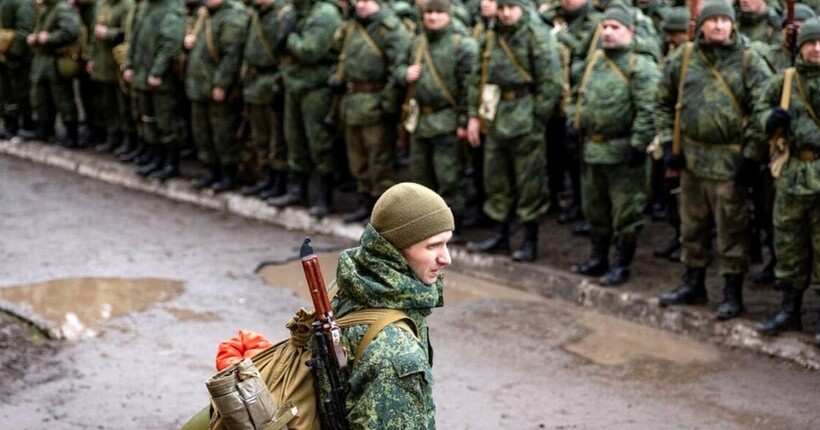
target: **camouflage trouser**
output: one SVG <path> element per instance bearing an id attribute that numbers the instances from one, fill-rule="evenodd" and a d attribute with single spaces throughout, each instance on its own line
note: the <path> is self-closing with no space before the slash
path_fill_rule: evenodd
<path id="1" fill-rule="evenodd" d="M 39 124 L 47 129 L 53 130 L 54 121 L 58 112 L 64 123 L 78 122 L 78 111 L 74 95 L 74 91 L 71 80 L 59 79 L 52 82 L 47 80 L 33 82 L 30 91 L 30 95 L 33 114 Z"/>
<path id="2" fill-rule="evenodd" d="M 746 273 L 749 265 L 749 258 L 747 248 L 749 212 L 744 190 L 732 180 L 719 180 L 700 178 L 685 169 L 681 173 L 681 190 L 679 202 L 681 225 L 682 260 L 687 266 L 697 268 L 705 267 L 709 264 L 711 244 L 711 228 L 714 222 L 717 232 L 716 244 L 720 275 Z"/>
<path id="3" fill-rule="evenodd" d="M 511 221 L 514 214 L 520 222 L 539 221 L 549 208 L 549 192 L 546 165 L 546 155 L 543 129 L 538 129 L 527 135 L 507 140 L 497 140 L 488 134 L 485 143 L 484 166 L 484 181 L 487 197 L 483 208 L 488 217 L 499 222 Z"/>
<path id="4" fill-rule="evenodd" d="M 775 273 L 778 279 L 791 280 L 795 288 L 803 289 L 810 283 L 812 288 L 820 290 L 820 194 L 802 196 L 790 194 L 779 189 L 775 195 L 774 208 L 774 244 L 777 261 Z"/>
<path id="5" fill-rule="evenodd" d="M 284 140 L 283 119 L 281 111 L 274 109 L 272 105 L 265 105 L 247 104 L 248 115 L 251 128 L 250 149 L 256 152 L 255 160 L 259 160 L 260 165 L 283 171 L 287 169 L 287 148 Z"/>
<path id="6" fill-rule="evenodd" d="M 384 121 L 376 124 L 361 126 L 345 125 L 344 130 L 348 161 L 350 171 L 357 183 L 357 192 L 361 194 L 367 194 L 377 198 L 395 183 L 395 173 L 393 155 L 393 149 L 396 137 L 395 132 L 395 124 L 389 121 Z"/>
<path id="7" fill-rule="evenodd" d="M 97 81 L 97 90 L 94 95 L 96 99 L 95 105 L 99 110 L 99 114 L 100 120 L 109 134 L 118 132 L 127 133 L 131 133 L 134 129 L 129 96 L 123 92 L 118 82 L 103 82 Z"/>
<path id="8" fill-rule="evenodd" d="M 324 119 L 330 109 L 332 96 L 329 88 L 320 88 L 304 92 L 285 91 L 285 109 L 284 113 L 285 131 L 285 139 L 288 150 L 288 166 L 293 172 L 308 173 L 315 171 L 320 175 L 325 176 L 333 175 L 336 171 L 336 165 L 333 153 L 334 138 L 333 129 L 324 123 Z"/>
<path id="9" fill-rule="evenodd" d="M 238 99 L 222 103 L 210 102 L 191 102 L 191 124 L 193 135 L 197 148 L 197 156 L 200 161 L 208 165 L 217 164 L 224 166 L 238 165 L 241 158 L 244 143 L 238 139 L 236 135 L 241 119 L 241 106 Z"/>
<path id="10" fill-rule="evenodd" d="M 428 139 L 413 137 L 410 147 L 410 169 L 413 181 L 432 189 L 438 192 L 449 206 L 456 217 L 463 216 L 465 212 L 466 202 L 465 192 L 461 182 L 464 169 L 464 159 L 461 146 L 454 131 L 452 134 L 443 135 Z"/>
<path id="11" fill-rule="evenodd" d="M 2 116 L 7 123 L 5 127 L 14 127 L 7 122 L 17 121 L 21 118 L 25 123 L 31 119 L 31 108 L 29 91 L 30 85 L 30 63 L 27 62 L 11 67 L 7 64 L 0 64 L 0 97 L 2 97 Z"/>
<path id="12" fill-rule="evenodd" d="M 645 178 L 646 168 L 630 168 L 623 164 L 606 165 L 602 164 L 586 164 L 581 176 L 582 194 L 582 207 L 590 228 L 590 235 L 596 237 L 610 237 L 617 241 L 622 238 L 633 241 L 637 239 L 638 234 L 646 222 L 643 213 L 647 200 Z"/>
<path id="13" fill-rule="evenodd" d="M 148 145 L 163 145 L 171 149 L 180 149 L 185 137 L 184 125 L 179 116 L 179 98 L 175 93 L 165 92 L 155 92 L 137 91 L 138 103 L 140 115 L 140 121 L 142 128 L 142 137 Z"/>

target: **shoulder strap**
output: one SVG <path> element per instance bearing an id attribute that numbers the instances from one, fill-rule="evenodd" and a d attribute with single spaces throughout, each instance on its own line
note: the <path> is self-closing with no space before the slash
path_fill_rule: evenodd
<path id="1" fill-rule="evenodd" d="M 254 29 L 255 34 L 258 40 L 265 50 L 266 54 L 271 62 L 275 64 L 275 58 L 272 47 L 268 42 L 263 33 L 259 18 L 259 13 L 255 10 L 251 9 L 250 11 L 252 26 Z"/>
<path id="2" fill-rule="evenodd" d="M 810 116 L 812 118 L 816 125 L 820 127 L 820 119 L 814 109 L 807 96 L 799 75 L 797 75 L 795 81 L 796 86 L 799 95 L 803 103 L 806 107 L 806 109 Z"/>
<path id="3" fill-rule="evenodd" d="M 483 52 L 482 51 L 481 66 L 481 70 L 479 86 L 479 102 L 482 93 L 487 82 L 489 69 L 489 62 L 491 54 L 491 49 L 495 39 L 495 30 L 489 29 L 486 34 Z"/>
<path id="4" fill-rule="evenodd" d="M 418 328 L 413 320 L 402 311 L 394 309 L 380 308 L 375 308 L 371 309 L 364 309 L 348 314 L 336 321 L 340 327 L 346 328 L 356 325 L 370 324 L 358 346 L 354 355 L 355 361 L 359 361 L 363 355 L 365 350 L 376 336 L 387 326 L 394 323 L 399 323 L 399 326 L 408 331 L 418 338 Z"/>
<path id="5" fill-rule="evenodd" d="M 594 66 L 600 58 L 604 56 L 604 51 L 599 49 L 594 51 L 588 59 L 584 72 L 581 83 L 578 89 L 578 94 L 576 102 L 576 107 L 573 125 L 576 130 L 580 130 L 580 116 L 581 114 L 580 109 L 583 103 L 587 84 Z"/>
<path id="6" fill-rule="evenodd" d="M 602 31 L 602 26 L 600 21 L 596 26 L 589 45 L 587 52 L 587 56 L 591 55 L 597 49 L 597 44 L 600 38 L 600 35 Z"/>
<path id="7" fill-rule="evenodd" d="M 421 61 L 425 51 L 426 51 L 427 40 L 426 35 L 422 34 L 423 35 L 418 36 L 415 53 L 411 65 L 419 64 Z M 409 105 L 410 101 L 415 97 L 415 91 L 418 80 L 408 85 L 406 92 L 404 101 L 403 106 L 405 109 Z"/>
<path id="8" fill-rule="evenodd" d="M 430 72 L 434 80 L 441 90 L 443 95 L 451 106 L 455 108 L 458 105 L 451 91 L 447 87 L 437 69 L 429 51 L 429 43 L 423 43 L 423 51 L 424 61 L 428 66 Z"/>
<path id="9" fill-rule="evenodd" d="M 354 25 L 361 35 L 368 46 L 381 57 L 383 61 L 385 58 L 385 54 L 372 38 L 364 27 L 356 21 Z"/>
<path id="10" fill-rule="evenodd" d="M 350 36 L 352 33 L 352 23 L 348 22 L 347 24 L 342 26 L 343 37 L 342 46 L 337 59 L 336 79 L 338 83 L 342 83 L 345 73 L 345 65 L 347 49 Z"/>
<path id="11" fill-rule="evenodd" d="M 503 37 L 498 37 L 498 41 L 500 46 L 505 54 L 511 62 L 514 67 L 519 74 L 528 84 L 533 82 L 533 78 L 524 68 L 518 59 L 511 50 Z"/>
<path id="12" fill-rule="evenodd" d="M 564 44 L 556 40 L 558 49 L 559 57 L 561 62 L 562 78 L 562 94 L 560 106 L 560 110 L 562 114 L 565 114 L 567 109 L 567 104 L 569 103 L 571 95 L 570 80 L 570 72 L 571 54 L 568 48 Z"/>
<path id="13" fill-rule="evenodd" d="M 675 107 L 675 116 L 673 125 L 672 146 L 672 153 L 679 156 L 681 152 L 681 126 L 682 100 L 685 78 L 691 53 L 694 47 L 694 42 L 687 42 L 684 46 L 684 50 L 682 54 L 679 80 L 678 84 L 677 99 Z"/>
<path id="14" fill-rule="evenodd" d="M 716 68 L 712 62 L 707 58 L 703 52 L 699 49 L 698 54 L 707 66 L 710 72 L 714 77 L 719 85 L 730 98 L 733 106 L 737 113 L 742 116 L 746 116 L 734 93 L 731 88 L 725 80 L 722 75 Z M 745 62 L 747 57 L 745 50 L 743 54 L 742 68 L 745 72 Z M 744 71 L 744 79 L 745 77 L 745 73 Z"/>
<path id="15" fill-rule="evenodd" d="M 208 53 L 210 57 L 213 62 L 218 64 L 221 60 L 218 52 L 216 48 L 216 44 L 214 38 L 212 26 L 212 18 L 209 13 L 206 13 L 204 20 L 205 31 L 206 35 L 206 46 Z"/>

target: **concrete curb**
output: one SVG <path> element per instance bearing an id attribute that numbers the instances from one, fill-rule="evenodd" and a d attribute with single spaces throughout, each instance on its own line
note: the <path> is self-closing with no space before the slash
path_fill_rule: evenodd
<path id="1" fill-rule="evenodd" d="M 755 331 L 756 323 L 742 318 L 729 321 L 718 321 L 709 313 L 694 307 L 661 308 L 658 304 L 657 298 L 619 288 L 603 288 L 573 274 L 544 265 L 515 263 L 505 257 L 467 253 L 463 248 L 455 246 L 451 252 L 456 263 L 456 270 L 468 271 L 474 276 L 545 296 L 557 298 L 583 306 L 594 308 L 630 321 L 682 334 L 718 344 L 745 349 L 789 360 L 811 369 L 820 370 L 820 348 L 815 346 L 811 337 L 804 333 L 789 333 L 773 337 L 761 336 Z M 10 141 L 0 141 L 0 153 L 75 172 L 79 174 L 128 188 L 276 225 L 288 229 L 335 236 L 357 241 L 363 230 L 362 226 L 345 224 L 337 216 L 329 216 L 317 221 L 303 209 L 293 208 L 277 209 L 256 198 L 246 197 L 236 193 L 216 193 L 194 189 L 188 179 L 174 179 L 163 182 L 142 178 L 134 173 L 133 166 L 107 159 L 85 151 L 70 151 L 51 145 L 22 141 L 16 138 Z"/>

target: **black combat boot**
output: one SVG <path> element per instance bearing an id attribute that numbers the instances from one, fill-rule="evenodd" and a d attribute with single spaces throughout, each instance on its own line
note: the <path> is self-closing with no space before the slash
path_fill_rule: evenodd
<path id="1" fill-rule="evenodd" d="M 117 147 L 112 150 L 112 154 L 118 158 L 123 155 L 133 150 L 136 144 L 136 139 L 135 134 L 130 133 L 126 134 L 123 134 L 120 143 Z"/>
<path id="2" fill-rule="evenodd" d="M 129 151 L 122 154 L 118 157 L 120 161 L 127 162 L 132 162 L 136 163 L 136 160 L 142 156 L 147 151 L 148 147 L 147 143 L 141 138 L 135 134 L 136 139 L 131 142 L 132 147 Z"/>
<path id="3" fill-rule="evenodd" d="M 573 222 L 583 220 L 583 214 L 579 204 L 573 203 L 566 207 L 562 209 L 557 218 L 558 224 L 565 224 Z"/>
<path id="4" fill-rule="evenodd" d="M 140 167 L 154 162 L 156 157 L 155 144 L 150 144 L 146 143 L 146 147 L 142 153 L 133 159 L 134 164 Z"/>
<path id="5" fill-rule="evenodd" d="M 164 180 L 180 176 L 180 157 L 178 149 L 168 149 L 162 167 L 150 173 L 150 177 L 161 180 Z"/>
<path id="6" fill-rule="evenodd" d="M 367 193 L 360 193 L 358 199 L 358 207 L 352 211 L 345 213 L 342 218 L 345 223 L 350 223 L 361 222 L 365 220 L 370 216 L 373 206 L 375 203 L 375 199 Z"/>
<path id="7" fill-rule="evenodd" d="M 47 141 L 52 138 L 53 134 L 53 127 L 46 126 L 42 121 L 31 128 L 23 128 L 18 131 L 18 136 L 25 140 L 30 141 Z"/>
<path id="8" fill-rule="evenodd" d="M 492 232 L 488 238 L 482 241 L 469 241 L 466 245 L 467 250 L 471 252 L 481 252 L 485 253 L 490 252 L 509 252 L 509 224 L 506 222 L 496 222 Z"/>
<path id="9" fill-rule="evenodd" d="M 232 164 L 234 165 L 228 165 L 222 166 L 220 180 L 214 183 L 211 187 L 215 192 L 221 192 L 233 190 L 239 185 L 238 174 L 238 165 Z"/>
<path id="10" fill-rule="evenodd" d="M 512 253 L 512 259 L 515 261 L 531 262 L 535 260 L 537 256 L 538 244 L 538 230 L 539 226 L 537 222 L 533 221 L 523 222 L 524 235 L 524 239 L 521 247 Z"/>
<path id="11" fill-rule="evenodd" d="M 591 247 L 590 257 L 585 261 L 579 264 L 572 265 L 570 269 L 572 272 L 588 276 L 601 276 L 606 272 L 609 266 L 608 259 L 609 246 L 610 246 L 610 236 L 596 236 L 590 237 Z"/>
<path id="12" fill-rule="evenodd" d="M 333 177 L 329 175 L 321 176 L 318 181 L 318 193 L 315 198 L 315 202 L 309 209 L 309 214 L 315 217 L 320 218 L 325 216 L 333 212 Z"/>
<path id="13" fill-rule="evenodd" d="M 195 189 L 202 189 L 210 187 L 221 179 L 221 171 L 220 167 L 218 163 L 213 163 L 206 166 L 207 168 L 206 173 L 196 180 L 192 184 Z"/>
<path id="14" fill-rule="evenodd" d="M 794 283 L 789 281 L 779 280 L 776 282 L 780 284 L 782 292 L 781 307 L 780 312 L 773 318 L 762 323 L 758 330 L 761 334 L 774 335 L 782 331 L 801 331 L 803 328 L 801 315 L 804 290 L 795 288 Z"/>
<path id="15" fill-rule="evenodd" d="M 254 196 L 258 195 L 265 190 L 271 187 L 274 179 L 273 172 L 272 168 L 266 165 L 263 170 L 261 178 L 257 182 L 252 185 L 246 186 L 241 189 L 241 194 L 248 196 Z"/>
<path id="16" fill-rule="evenodd" d="M 685 272 L 682 276 L 682 285 L 679 287 L 669 292 L 661 294 L 659 301 L 660 306 L 676 305 L 681 304 L 705 304 L 708 300 L 708 295 L 705 286 L 705 268 L 697 268 L 686 266 Z"/>
<path id="17" fill-rule="evenodd" d="M 111 131 L 107 133 L 104 141 L 94 147 L 94 150 L 98 152 L 108 152 L 112 151 L 120 145 L 122 140 L 120 132 L 115 131 Z"/>
<path id="18" fill-rule="evenodd" d="M 259 193 L 259 197 L 266 200 L 270 198 L 278 197 L 284 195 L 287 190 L 287 172 L 279 170 L 272 170 L 272 181 L 269 187 Z"/>
<path id="19" fill-rule="evenodd" d="M 63 140 L 59 142 L 59 146 L 69 149 L 75 149 L 80 147 L 78 128 L 78 123 L 75 121 L 70 121 L 64 123 L 66 134 Z"/>
<path id="20" fill-rule="evenodd" d="M 284 194 L 278 197 L 274 197 L 267 200 L 270 205 L 280 208 L 282 208 L 293 205 L 305 205 L 307 201 L 308 180 L 309 176 L 303 173 L 292 172 L 289 175 L 288 191 Z"/>
<path id="21" fill-rule="evenodd" d="M 105 129 L 97 126 L 88 126 L 86 122 L 88 134 L 87 132 L 86 143 L 91 147 L 95 147 L 103 143 L 105 139 L 106 135 Z"/>
<path id="22" fill-rule="evenodd" d="M 724 289 L 724 301 L 718 306 L 716 314 L 717 318 L 721 320 L 726 320 L 735 318 L 744 312 L 744 308 L 743 304 L 742 287 L 744 278 L 744 274 L 728 274 L 724 275 L 725 282 Z"/>
<path id="23" fill-rule="evenodd" d="M 165 163 L 165 148 L 158 145 L 155 145 L 148 149 L 152 154 L 150 161 L 138 167 L 136 171 L 139 175 L 143 176 L 147 176 L 156 171 L 162 168 Z"/>
<path id="24" fill-rule="evenodd" d="M 19 128 L 18 122 L 18 118 L 15 116 L 5 116 L 3 119 L 4 127 L 0 131 L 0 139 L 4 140 L 8 140 L 16 136 Z"/>
<path id="25" fill-rule="evenodd" d="M 635 253 L 637 244 L 635 238 L 621 238 L 616 245 L 612 264 L 607 272 L 603 276 L 599 278 L 598 282 L 605 286 L 617 286 L 629 280 L 630 276 L 630 266 Z"/>

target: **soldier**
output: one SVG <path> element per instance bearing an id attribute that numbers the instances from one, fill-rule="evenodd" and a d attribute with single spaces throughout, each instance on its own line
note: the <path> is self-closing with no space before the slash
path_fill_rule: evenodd
<path id="1" fill-rule="evenodd" d="M 494 223 L 494 232 L 484 241 L 467 243 L 468 250 L 482 252 L 509 250 L 509 227 L 516 217 L 524 228 L 524 243 L 511 255 L 515 261 L 534 261 L 537 253 L 539 223 L 549 208 L 548 185 L 544 139 L 544 127 L 555 111 L 563 92 L 562 71 L 555 38 L 547 31 L 544 25 L 528 13 L 529 3 L 525 0 L 503 0 L 498 2 L 497 31 L 489 31 L 480 45 L 484 52 L 482 61 L 474 74 L 470 90 L 469 102 L 468 141 L 474 146 L 481 144 L 479 133 L 480 125 L 479 112 L 486 123 L 484 178 L 487 197 L 483 210 Z M 479 106 L 479 93 L 483 102 Z"/>
<path id="2" fill-rule="evenodd" d="M 775 42 L 768 44 L 761 42 L 756 42 L 752 45 L 758 50 L 766 62 L 773 74 L 781 72 L 792 65 L 794 60 L 793 52 L 788 40 L 784 37 L 779 37 Z M 807 5 L 797 2 L 794 6 L 795 15 L 794 20 L 795 31 L 800 28 L 804 21 L 816 16 L 816 13 Z M 785 31 L 787 23 L 787 17 L 785 13 L 780 19 L 779 27 L 782 35 Z"/>
<path id="3" fill-rule="evenodd" d="M 179 114 L 181 83 L 174 72 L 173 59 L 181 50 L 184 29 L 181 3 L 174 0 L 143 0 L 144 5 L 136 16 L 134 21 L 128 59 L 124 67 L 123 77 L 133 88 L 138 101 L 138 109 L 144 140 L 150 155 L 137 172 L 161 179 L 179 176 L 179 149 L 185 140 L 185 130 Z"/>
<path id="4" fill-rule="evenodd" d="M 679 48 L 667 63 L 659 86 L 656 124 L 664 146 L 666 167 L 680 171 L 681 190 L 680 201 L 683 259 L 686 268 L 679 288 L 660 296 L 660 305 L 705 303 L 708 299 L 705 287 L 705 270 L 710 260 L 711 228 L 714 222 L 718 232 L 716 249 L 719 261 L 719 274 L 725 278 L 724 299 L 716 312 L 719 319 L 732 319 L 743 312 L 742 291 L 743 278 L 748 269 L 747 230 L 749 217 L 745 193 L 746 178 L 756 166 L 741 152 L 763 137 L 748 119 L 754 109 L 757 96 L 771 74 L 758 54 L 746 46 L 741 35 L 733 31 L 734 11 L 724 0 L 711 0 L 704 4 L 698 19 L 699 34 L 696 41 Z"/>
<path id="5" fill-rule="evenodd" d="M 662 25 L 666 17 L 671 9 L 670 5 L 663 0 L 634 0 L 634 6 L 641 10 L 643 14 L 652 19 L 656 30 L 659 35 L 663 30 Z"/>
<path id="6" fill-rule="evenodd" d="M 740 14 L 737 27 L 739 32 L 753 41 L 761 41 L 767 44 L 775 43 L 779 38 L 779 16 L 775 9 L 769 6 L 766 0 L 738 0 Z"/>
<path id="7" fill-rule="evenodd" d="M 818 138 L 820 134 L 820 101 L 817 96 L 820 85 L 820 20 L 812 17 L 802 25 L 798 37 L 799 54 L 794 69 L 788 69 L 772 79 L 761 96 L 761 110 L 758 116 L 768 135 L 772 136 L 780 130 L 785 138 L 785 147 L 777 149 L 785 152 L 786 162 L 775 179 L 774 226 L 774 246 L 778 260 L 775 271 L 776 282 L 783 292 L 780 312 L 773 318 L 763 323 L 759 330 L 765 334 L 775 334 L 781 331 L 802 330 L 801 311 L 804 292 L 808 287 L 820 292 L 820 142 Z M 815 329 L 815 341 L 820 342 L 820 320 Z M 786 106 L 781 105 L 783 91 L 789 91 Z M 768 148 L 762 148 L 761 152 L 766 155 Z"/>
<path id="8" fill-rule="evenodd" d="M 205 0 L 205 7 L 200 13 L 204 13 L 204 23 L 197 34 L 187 35 L 184 44 L 190 51 L 188 58 L 185 84 L 186 94 L 191 103 L 191 127 L 197 147 L 197 158 L 209 168 L 205 175 L 195 182 L 195 188 L 209 187 L 215 191 L 233 190 L 238 184 L 238 167 L 244 144 L 237 138 L 236 134 L 241 118 L 241 100 L 239 84 L 239 72 L 243 47 L 248 25 L 248 16 L 243 5 L 232 0 Z"/>
<path id="9" fill-rule="evenodd" d="M 464 166 L 460 140 L 466 138 L 466 129 L 468 117 L 468 81 L 477 60 L 477 45 L 473 39 L 456 31 L 452 21 L 449 0 L 429 0 L 422 17 L 424 34 L 416 37 L 411 53 L 414 63 L 407 68 L 406 78 L 419 109 L 418 124 L 413 133 L 410 149 L 411 161 L 411 173 L 413 181 L 438 191 L 451 209 L 456 222 L 455 234 L 460 233 L 461 221 L 466 211 L 466 201 L 461 184 L 461 176 Z"/>
<path id="10" fill-rule="evenodd" d="M 337 168 L 333 152 L 334 139 L 333 130 L 324 120 L 330 112 L 332 95 L 328 82 L 336 57 L 333 48 L 334 33 L 341 24 L 341 15 L 337 6 L 321 0 L 297 0 L 293 2 L 293 13 L 284 20 L 276 48 L 282 52 L 282 68 L 285 91 L 285 138 L 288 148 L 288 165 L 290 172 L 288 192 L 281 196 L 268 199 L 269 203 L 280 208 L 296 204 L 304 204 L 308 197 L 308 183 L 311 173 L 315 173 L 319 178 L 319 192 L 308 213 L 316 216 L 324 216 L 332 211 L 332 180 Z"/>
<path id="11" fill-rule="evenodd" d="M 58 145 L 68 148 L 79 148 L 78 129 L 78 110 L 76 106 L 72 82 L 80 73 L 80 28 L 81 24 L 76 12 L 65 0 L 43 0 L 38 7 L 37 18 L 34 30 L 26 39 L 27 43 L 34 51 L 31 74 L 31 103 L 38 130 L 27 138 L 47 141 L 54 133 L 54 124 L 56 117 L 54 107 L 59 114 L 66 130 L 66 137 Z"/>
<path id="12" fill-rule="evenodd" d="M 654 58 L 636 51 L 634 45 L 635 20 L 632 12 L 615 4 L 606 10 L 601 22 L 602 27 L 601 38 L 603 49 L 596 51 L 588 58 L 581 84 L 576 90 L 574 108 L 574 126 L 583 142 L 584 169 L 582 179 L 582 198 L 583 210 L 590 227 L 591 254 L 588 260 L 570 267 L 573 272 L 585 275 L 601 276 L 598 281 L 605 286 L 617 286 L 630 278 L 630 265 L 636 250 L 638 235 L 645 223 L 643 212 L 646 200 L 646 148 L 655 135 L 653 116 L 656 93 L 660 72 Z M 611 267 L 608 260 L 609 247 L 614 241 L 615 249 Z"/>
<path id="13" fill-rule="evenodd" d="M 244 50 L 244 59 L 247 69 L 243 82 L 243 97 L 251 129 L 250 145 L 262 167 L 262 176 L 257 183 L 242 190 L 244 195 L 258 195 L 263 198 L 278 197 L 285 193 L 287 162 L 287 148 L 284 140 L 283 117 L 283 105 L 284 91 L 279 70 L 279 56 L 274 49 L 280 28 L 281 17 L 290 7 L 285 0 L 254 0 L 257 11 L 253 12 Z"/>
<path id="14" fill-rule="evenodd" d="M 112 49 L 125 39 L 125 23 L 134 5 L 133 0 L 101 0 L 95 12 L 92 41 L 90 45 L 89 60 L 87 64 L 87 71 L 97 90 L 92 96 L 97 100 L 94 104 L 99 110 L 95 113 L 105 125 L 106 139 L 94 148 L 102 152 L 114 150 L 122 143 L 123 136 L 133 133 L 133 122 L 131 116 L 130 101 L 128 95 L 122 89 L 121 82 L 121 72 L 114 59 Z"/>
<path id="15" fill-rule="evenodd" d="M 5 0 L 0 5 L 0 35 L 3 39 L 0 49 L 0 95 L 2 99 L 2 115 L 4 126 L 0 131 L 0 139 L 10 139 L 20 131 L 22 136 L 31 136 L 34 127 L 31 116 L 31 106 L 29 97 L 30 83 L 29 77 L 31 66 L 31 52 L 26 45 L 26 38 L 33 31 L 35 16 L 35 3 L 27 0 Z"/>

